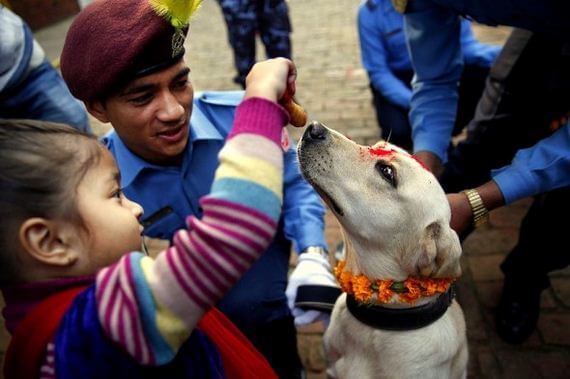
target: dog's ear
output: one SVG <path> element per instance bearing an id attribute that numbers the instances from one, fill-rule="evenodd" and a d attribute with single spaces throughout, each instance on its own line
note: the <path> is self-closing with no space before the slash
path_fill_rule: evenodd
<path id="1" fill-rule="evenodd" d="M 461 255 L 461 245 L 458 236 L 449 225 L 443 225 L 440 223 L 434 222 L 426 227 L 423 235 L 420 241 L 420 254 L 417 261 L 416 266 L 417 273 L 422 276 L 433 277 L 450 277 L 455 278 L 461 275 L 460 257 Z"/>

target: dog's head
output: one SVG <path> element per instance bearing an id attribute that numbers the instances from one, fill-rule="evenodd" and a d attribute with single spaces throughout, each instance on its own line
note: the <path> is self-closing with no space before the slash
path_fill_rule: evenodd
<path id="1" fill-rule="evenodd" d="M 298 146 L 299 158 L 302 174 L 321 196 L 335 215 L 342 227 L 345 239 L 347 268 L 355 274 L 362 273 L 371 278 L 390 278 L 399 280 L 411 275 L 439 277 L 458 277 L 461 272 L 459 262 L 461 248 L 457 235 L 449 226 L 451 213 L 448 201 L 436 178 L 412 156 L 402 149 L 383 141 L 373 146 L 361 146 L 316 121 L 307 127 Z"/>

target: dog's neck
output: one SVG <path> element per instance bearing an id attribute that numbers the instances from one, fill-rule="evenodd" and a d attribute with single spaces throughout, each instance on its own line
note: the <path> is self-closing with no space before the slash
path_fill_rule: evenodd
<path id="1" fill-rule="evenodd" d="M 450 278 L 439 278 L 419 277 L 403 272 L 397 263 L 390 265 L 390 260 L 376 252 L 362 252 L 356 253 L 354 245 L 345 239 L 345 260 L 340 262 L 335 268 L 335 274 L 343 291 L 352 296 L 359 302 L 370 305 L 378 305 L 391 308 L 407 308 L 419 306 L 435 301 L 438 296 L 446 292 L 455 279 Z M 381 273 L 372 277 L 365 268 L 369 268 L 366 263 L 362 266 L 363 256 L 373 257 L 374 261 L 383 260 L 384 266 L 371 271 Z"/>
<path id="2" fill-rule="evenodd" d="M 393 255 L 383 251 L 379 251 L 377 248 L 371 249 L 370 247 L 361 245 L 347 237 L 344 231 L 344 249 L 343 253 L 345 264 L 345 269 L 355 275 L 364 275 L 372 279 L 389 279 L 397 281 L 404 281 L 411 273 L 406 272 L 401 265 Z"/>
<path id="3" fill-rule="evenodd" d="M 362 323 L 379 330 L 403 331 L 414 330 L 428 326 L 442 317 L 447 311 L 453 300 L 455 293 L 452 284 L 454 279 L 444 279 L 422 278 L 413 277 L 401 272 L 400 265 L 394 265 L 399 268 L 394 270 L 393 265 L 388 265 L 388 270 L 392 268 L 385 277 L 371 279 L 364 274 L 367 260 L 362 257 L 371 257 L 374 262 L 380 260 L 389 261 L 388 255 L 378 256 L 378 252 L 359 251 L 355 250 L 355 245 L 345 238 L 345 261 L 340 261 L 335 268 L 335 273 L 342 289 L 346 294 L 346 306 L 351 315 Z M 404 280 L 385 279 L 392 278 L 397 275 L 407 275 Z M 377 268 L 375 272 L 383 272 Z"/>
<path id="4" fill-rule="evenodd" d="M 443 293 L 447 291 L 453 282 L 453 279 L 447 278 L 432 278 L 410 277 L 403 281 L 396 281 L 389 279 L 371 279 L 362 274 L 356 275 L 346 269 L 345 262 L 341 260 L 335 268 L 335 274 L 340 284 L 342 291 L 353 297 L 360 303 L 370 305 L 378 305 L 392 307 L 412 307 L 430 302 Z"/>
<path id="5" fill-rule="evenodd" d="M 378 329 L 397 331 L 408 331 L 422 328 L 431 324 L 436 321 L 446 313 L 448 308 L 452 304 L 455 294 L 454 288 L 450 287 L 447 291 L 428 303 L 422 305 L 406 308 L 397 309 L 393 307 L 371 305 L 359 303 L 353 296 L 348 295 L 346 298 L 346 306 L 352 316 L 361 322 L 373 328 Z"/>

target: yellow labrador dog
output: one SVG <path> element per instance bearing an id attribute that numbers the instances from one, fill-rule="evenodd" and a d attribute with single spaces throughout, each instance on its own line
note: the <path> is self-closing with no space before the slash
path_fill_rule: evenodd
<path id="1" fill-rule="evenodd" d="M 435 177 L 407 152 L 384 141 L 374 146 L 361 146 L 316 121 L 305 130 L 298 147 L 300 165 L 304 176 L 320 194 L 340 222 L 344 238 L 345 260 L 334 270 L 344 292 L 336 301 L 324 339 L 330 378 L 462 378 L 466 376 L 468 353 L 463 312 L 454 298 L 452 281 L 461 275 L 460 263 L 461 247 L 457 235 L 450 227 L 450 207 L 443 191 Z"/>

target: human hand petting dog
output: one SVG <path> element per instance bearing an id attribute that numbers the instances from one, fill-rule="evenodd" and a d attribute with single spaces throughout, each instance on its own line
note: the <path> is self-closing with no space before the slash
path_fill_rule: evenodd
<path id="1" fill-rule="evenodd" d="M 436 178 L 440 177 L 443 171 L 443 166 L 440 158 L 435 154 L 431 152 L 427 151 L 421 151 L 414 153 L 414 156 L 428 168 L 428 170 L 432 172 Z"/>
<path id="2" fill-rule="evenodd" d="M 290 276 L 286 291 L 289 306 L 295 319 L 295 325 L 300 326 L 323 320 L 327 325 L 331 317 L 329 313 L 316 310 L 305 310 L 295 306 L 295 301 L 300 286 L 309 285 L 329 286 L 330 287 L 339 288 L 336 279 L 333 274 L 330 264 L 327 258 L 319 253 L 306 252 L 299 255 L 297 266 Z"/>
<path id="3" fill-rule="evenodd" d="M 474 227 L 474 215 L 472 206 L 465 193 L 451 193 L 446 195 L 451 207 L 451 217 L 450 226 L 456 231 L 459 236 L 462 236 Z M 486 183 L 476 188 L 475 191 L 479 194 L 483 206 L 489 211 L 504 205 L 505 204 L 505 200 L 498 186 L 495 181 L 491 180 Z"/>
<path id="4" fill-rule="evenodd" d="M 450 225 L 456 232 L 460 236 L 464 236 L 475 227 L 477 226 L 474 217 L 475 216 L 473 206 L 463 190 L 461 193 L 454 193 L 446 194 L 451 208 L 451 216 Z M 473 190 L 479 195 L 485 212 L 492 210 L 505 204 L 505 200 L 496 182 L 491 180 Z M 413 155 L 430 171 L 439 179 L 443 171 L 443 166 L 440 159 L 434 154 L 428 151 L 419 151 Z"/>

